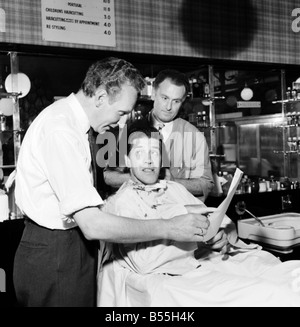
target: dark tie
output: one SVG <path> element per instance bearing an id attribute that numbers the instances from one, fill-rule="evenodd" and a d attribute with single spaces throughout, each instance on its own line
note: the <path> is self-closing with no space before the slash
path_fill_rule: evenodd
<path id="1" fill-rule="evenodd" d="M 165 125 L 163 123 L 159 123 L 157 127 L 159 132 L 161 132 L 162 129 Z"/>
<path id="2" fill-rule="evenodd" d="M 88 137 L 90 149 L 91 155 L 91 166 L 93 177 L 93 183 L 96 189 L 97 189 L 97 174 L 96 155 L 96 136 L 94 131 L 91 127 L 88 133 Z"/>
<path id="3" fill-rule="evenodd" d="M 162 139 L 163 139 L 162 130 L 165 125 L 162 123 L 158 123 L 157 127 L 156 127 L 158 130 L 160 134 Z"/>

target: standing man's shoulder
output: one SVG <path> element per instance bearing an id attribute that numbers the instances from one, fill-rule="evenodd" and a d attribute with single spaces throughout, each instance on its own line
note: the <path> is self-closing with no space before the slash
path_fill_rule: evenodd
<path id="1" fill-rule="evenodd" d="M 180 130 L 181 128 L 185 131 L 196 133 L 201 133 L 198 128 L 186 120 L 181 118 L 176 118 L 174 121 L 175 127 L 178 127 Z"/>

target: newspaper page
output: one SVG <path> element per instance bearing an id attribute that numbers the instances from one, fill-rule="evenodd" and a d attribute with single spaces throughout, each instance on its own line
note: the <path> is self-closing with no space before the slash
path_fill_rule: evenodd
<path id="1" fill-rule="evenodd" d="M 235 193 L 236 189 L 240 182 L 243 175 L 243 171 L 242 171 L 238 168 L 237 167 L 232 181 L 227 195 L 226 197 L 218 207 L 217 210 L 212 213 L 208 215 L 208 217 L 210 224 L 207 233 L 204 237 L 204 241 L 208 241 L 209 240 L 216 235 L 225 216 L 226 212 Z"/>

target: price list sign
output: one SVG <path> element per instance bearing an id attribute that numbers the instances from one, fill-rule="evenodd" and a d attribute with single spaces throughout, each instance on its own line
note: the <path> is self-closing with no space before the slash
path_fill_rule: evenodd
<path id="1" fill-rule="evenodd" d="M 114 0 L 77 0 L 73 1 L 57 0 L 41 0 L 42 20 L 42 36 L 44 41 L 51 41 L 72 43 L 116 47 L 115 23 Z"/>

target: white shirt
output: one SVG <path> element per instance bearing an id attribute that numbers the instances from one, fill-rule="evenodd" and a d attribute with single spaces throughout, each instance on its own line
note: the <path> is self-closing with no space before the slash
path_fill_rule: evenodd
<path id="1" fill-rule="evenodd" d="M 17 166 L 15 195 L 17 204 L 22 213 L 40 225 L 52 229 L 68 229 L 76 226 L 76 222 L 72 217 L 73 213 L 86 207 L 101 205 L 103 201 L 93 185 L 91 170 L 91 157 L 88 140 L 89 121 L 83 109 L 73 93 L 67 98 L 57 101 L 42 111 L 30 126 L 26 133 L 20 149 Z"/>

